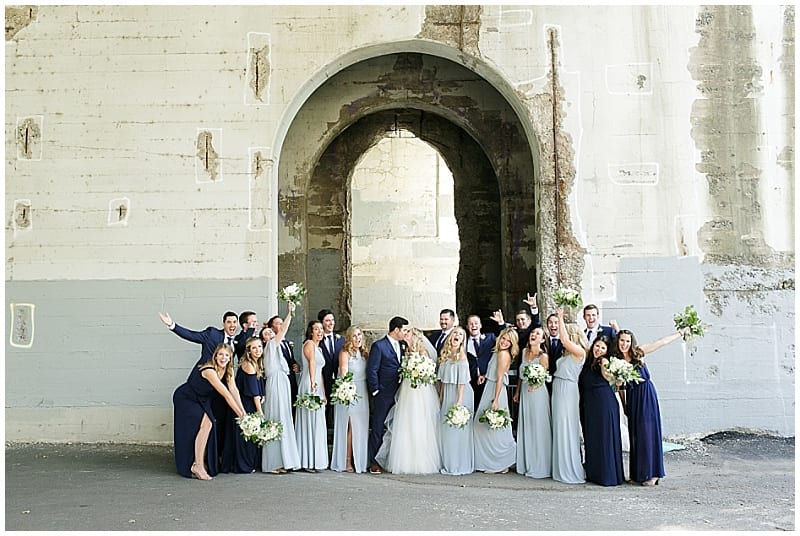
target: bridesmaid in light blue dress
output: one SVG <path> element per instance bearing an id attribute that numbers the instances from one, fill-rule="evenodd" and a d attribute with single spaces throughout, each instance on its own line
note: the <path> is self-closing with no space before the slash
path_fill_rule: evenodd
<path id="1" fill-rule="evenodd" d="M 295 430 L 300 460 L 300 466 L 307 472 L 315 473 L 328 467 L 327 431 L 324 406 L 326 402 L 322 379 L 322 370 L 325 360 L 319 344 L 323 336 L 323 328 L 321 322 L 313 321 L 308 324 L 306 332 L 306 340 L 303 347 L 304 364 L 298 388 L 298 396 L 310 393 L 318 395 L 323 400 L 323 407 L 313 411 L 308 409 L 296 407 Z"/>
<path id="2" fill-rule="evenodd" d="M 548 356 L 543 346 L 544 334 L 542 328 L 538 327 L 531 331 L 527 346 L 523 351 L 519 372 L 519 378 L 514 398 L 519 404 L 517 435 L 517 448 L 516 469 L 517 473 L 534 478 L 547 478 L 551 476 L 552 466 L 552 439 L 550 405 L 550 399 L 545 385 L 533 388 L 524 381 L 522 371 L 525 366 L 531 364 L 538 364 L 548 370 Z"/>
<path id="3" fill-rule="evenodd" d="M 334 411 L 333 444 L 331 462 L 331 469 L 340 472 L 361 473 L 366 472 L 368 463 L 369 405 L 366 378 L 366 358 L 369 352 L 365 345 L 362 330 L 354 325 L 346 330 L 344 345 L 339 354 L 339 370 L 338 377 L 342 377 L 350 371 L 353 375 L 353 379 L 359 399 L 352 405 L 335 404 Z"/>
<path id="4" fill-rule="evenodd" d="M 490 473 L 506 473 L 516 460 L 516 445 L 510 425 L 496 430 L 490 429 L 488 424 L 477 421 L 486 409 L 501 409 L 509 410 L 509 402 L 507 394 L 508 372 L 511 363 L 518 352 L 518 336 L 514 328 L 510 327 L 503 330 L 497 338 L 494 353 L 487 367 L 487 373 L 485 377 L 485 385 L 481 399 L 475 414 L 474 431 L 475 457 L 475 469 Z"/>
<path id="5" fill-rule="evenodd" d="M 581 432 L 580 425 L 578 380 L 588 347 L 588 342 L 585 336 L 575 323 L 564 324 L 563 308 L 558 308 L 558 315 L 560 336 L 564 349 L 562 357 L 558 359 L 553 385 L 551 402 L 552 408 L 552 479 L 566 483 L 585 483 L 581 452 Z"/>
<path id="6" fill-rule="evenodd" d="M 294 303 L 288 303 L 289 311 L 277 335 L 268 327 L 264 328 L 261 333 L 262 340 L 268 340 L 264 354 L 264 366 L 266 379 L 265 392 L 265 399 L 262 406 L 265 419 L 282 423 L 283 429 L 281 438 L 267 443 L 262 447 L 262 471 L 277 474 L 300 468 L 300 462 L 292 416 L 291 397 L 291 387 L 288 377 L 288 365 L 281 353 L 280 346 L 288 330 L 295 307 Z"/>
<path id="7" fill-rule="evenodd" d="M 470 375 L 465 346 L 466 334 L 462 328 L 456 326 L 444 341 L 438 368 L 437 377 L 441 383 L 440 398 L 440 423 L 442 474 L 455 475 L 471 474 L 474 470 L 473 418 L 462 428 L 457 428 L 445 423 L 445 417 L 449 408 L 454 405 L 464 405 L 471 411 L 474 407 L 474 393 L 470 383 Z"/>

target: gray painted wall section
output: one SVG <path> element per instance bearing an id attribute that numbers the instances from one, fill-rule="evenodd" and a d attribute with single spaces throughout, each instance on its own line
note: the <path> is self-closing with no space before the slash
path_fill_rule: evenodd
<path id="1" fill-rule="evenodd" d="M 673 332 L 673 315 L 692 303 L 701 319 L 712 326 L 704 338 L 695 341 L 692 348 L 677 341 L 655 352 L 646 359 L 660 402 L 664 435 L 710 433 L 723 429 L 740 428 L 769 431 L 788 436 L 794 436 L 794 272 L 776 268 L 724 267 L 700 264 L 695 257 L 672 258 L 650 257 L 621 259 L 617 275 L 617 302 L 601 304 L 603 324 L 614 318 L 621 327 L 631 329 L 640 344 L 654 341 Z M 788 280 L 791 288 L 782 288 Z"/>
<path id="2" fill-rule="evenodd" d="M 273 281 L 266 279 L 242 280 L 84 281 L 6 282 L 6 303 L 34 303 L 34 333 L 31 348 L 18 348 L 10 344 L 12 318 L 7 304 L 6 369 L 6 440 L 111 440 L 172 441 L 172 392 L 184 381 L 200 354 L 200 346 L 178 338 L 161 323 L 157 312 L 168 311 L 176 322 L 195 330 L 221 326 L 222 314 L 227 310 L 238 312 L 249 309 L 257 312 L 260 321 L 266 320 L 274 311 Z"/>

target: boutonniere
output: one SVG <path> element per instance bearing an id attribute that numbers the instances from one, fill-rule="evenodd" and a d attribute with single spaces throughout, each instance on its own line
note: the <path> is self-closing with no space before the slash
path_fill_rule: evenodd
<path id="1" fill-rule="evenodd" d="M 288 345 L 293 347 L 294 346 L 294 342 L 292 341 L 288 341 Z"/>

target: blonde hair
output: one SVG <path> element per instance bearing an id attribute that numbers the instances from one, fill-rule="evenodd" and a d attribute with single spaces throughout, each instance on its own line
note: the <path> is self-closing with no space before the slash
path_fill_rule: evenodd
<path id="1" fill-rule="evenodd" d="M 353 356 L 356 350 L 360 351 L 362 359 L 366 359 L 368 352 L 366 346 L 366 339 L 362 330 L 357 326 L 352 325 L 345 330 L 344 338 L 343 351 L 347 352 L 349 356 Z M 357 331 L 362 334 L 362 340 L 361 347 L 357 349 L 353 346 L 353 337 Z"/>
<path id="2" fill-rule="evenodd" d="M 566 323 L 565 328 L 568 335 L 570 341 L 580 346 L 584 351 L 584 358 L 585 358 L 589 348 L 588 340 L 582 330 L 574 323 Z"/>
<path id="3" fill-rule="evenodd" d="M 509 350 L 512 358 L 512 361 L 519 353 L 519 345 L 518 341 L 519 337 L 515 328 L 513 327 L 508 327 L 503 329 L 497 337 L 494 350 L 495 353 L 499 353 L 500 349 L 500 339 L 505 336 L 507 336 L 511 344 L 511 346 Z"/>
<path id="4" fill-rule="evenodd" d="M 220 343 L 215 349 L 210 359 L 205 362 L 198 365 L 197 368 L 201 370 L 209 365 L 213 366 L 216 371 L 216 365 L 215 358 L 220 351 L 225 351 L 231 356 L 227 364 L 222 378 L 220 378 L 223 384 L 227 384 L 228 379 L 233 378 L 233 360 L 234 354 L 230 346 L 225 343 Z"/>
<path id="5" fill-rule="evenodd" d="M 466 333 L 463 328 L 456 326 L 451 331 L 449 335 L 445 338 L 439 358 L 439 362 L 440 364 L 449 359 L 455 362 L 460 360 L 462 355 L 466 356 Z M 456 332 L 462 333 L 462 338 L 458 348 L 454 351 L 450 341 Z"/>
<path id="6" fill-rule="evenodd" d="M 410 341 L 408 341 L 408 352 L 416 352 L 428 356 L 429 359 L 435 360 L 436 356 L 430 356 L 423 339 L 424 336 L 422 331 L 417 328 L 411 328 L 409 331 Z"/>

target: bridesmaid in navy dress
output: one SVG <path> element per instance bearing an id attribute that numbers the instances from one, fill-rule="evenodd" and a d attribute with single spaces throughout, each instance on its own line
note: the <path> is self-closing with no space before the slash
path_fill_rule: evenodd
<path id="1" fill-rule="evenodd" d="M 644 361 L 644 356 L 682 337 L 682 332 L 677 332 L 650 343 L 639 346 L 631 330 L 619 330 L 614 353 L 620 358 L 635 365 L 644 382 L 628 384 L 623 394 L 628 421 L 628 429 L 630 441 L 629 466 L 631 480 L 646 486 L 656 485 L 665 474 L 664 468 L 660 412 L 656 389 L 650 379 L 650 374 Z"/>
<path id="2" fill-rule="evenodd" d="M 583 411 L 583 430 L 585 457 L 584 465 L 586 480 L 605 486 L 614 486 L 624 483 L 619 407 L 612 383 L 614 378 L 604 369 L 609 360 L 607 356 L 611 341 L 606 336 L 599 336 L 593 342 L 589 350 L 587 359 L 579 376 L 580 403 Z"/>
<path id="3" fill-rule="evenodd" d="M 236 373 L 235 382 L 240 394 L 243 408 L 247 414 L 258 413 L 263 418 L 262 402 L 265 394 L 265 380 L 263 360 L 263 343 L 259 338 L 249 337 L 245 344 L 245 352 Z M 234 454 L 232 471 L 236 473 L 252 473 L 261 466 L 261 447 L 254 443 L 244 439 L 240 432 L 233 416 L 228 420 L 231 425 L 228 435 L 233 437 Z"/>
<path id="4" fill-rule="evenodd" d="M 218 473 L 217 461 L 216 424 L 211 407 L 211 398 L 215 392 L 219 393 L 233 410 L 238 418 L 245 414 L 233 376 L 232 357 L 232 348 L 225 344 L 219 344 L 215 349 L 210 360 L 199 364 L 191 371 L 187 381 L 176 389 L 173 395 L 174 413 L 174 444 L 176 465 L 179 474 L 189 478 L 193 477 L 203 480 L 209 480 Z"/>

